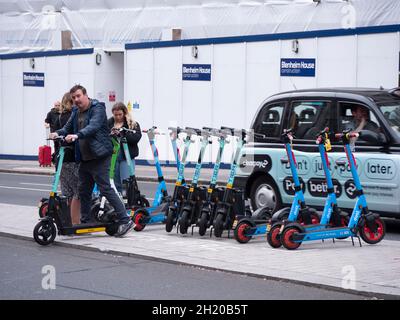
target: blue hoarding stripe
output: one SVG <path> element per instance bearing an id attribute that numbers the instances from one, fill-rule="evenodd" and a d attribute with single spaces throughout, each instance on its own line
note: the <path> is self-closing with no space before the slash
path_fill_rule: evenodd
<path id="1" fill-rule="evenodd" d="M 284 33 L 238 36 L 226 37 L 190 39 L 171 41 L 162 41 L 138 43 L 129 43 L 124 46 L 126 50 L 134 49 L 157 48 L 167 47 L 200 45 L 221 44 L 248 42 L 271 41 L 282 40 L 303 39 L 321 37 L 332 37 L 358 35 L 384 33 L 400 32 L 400 24 L 393 25 L 374 26 L 366 27 L 361 27 L 350 29 L 342 29 L 320 30 Z"/>
<path id="2" fill-rule="evenodd" d="M 93 48 L 87 48 L 83 49 L 78 49 L 64 50 L 50 51 L 30 52 L 22 53 L 4 54 L 0 54 L 0 60 L 18 59 L 25 58 L 37 58 L 44 57 L 61 56 L 74 55 L 91 54 L 95 51 L 94 50 Z"/>

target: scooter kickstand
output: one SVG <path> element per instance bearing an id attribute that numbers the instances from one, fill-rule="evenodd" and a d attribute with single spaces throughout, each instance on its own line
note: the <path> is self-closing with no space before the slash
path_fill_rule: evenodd
<path id="1" fill-rule="evenodd" d="M 194 229 L 195 225 L 192 225 L 192 230 L 191 234 L 193 237 L 194 233 Z"/>
<path id="2" fill-rule="evenodd" d="M 359 242 L 360 247 L 362 247 L 361 241 L 359 236 L 357 236 L 357 238 Z"/>
<path id="3" fill-rule="evenodd" d="M 353 247 L 354 247 L 354 240 L 352 236 L 351 238 Z"/>
<path id="4" fill-rule="evenodd" d="M 211 227 L 210 230 L 210 238 L 212 238 L 213 227 Z"/>

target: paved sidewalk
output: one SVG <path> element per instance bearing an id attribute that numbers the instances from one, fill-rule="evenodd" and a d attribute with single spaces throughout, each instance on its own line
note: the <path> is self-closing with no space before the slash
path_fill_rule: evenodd
<path id="1" fill-rule="evenodd" d="M 214 269 L 225 270 L 263 277 L 293 281 L 315 286 L 332 287 L 343 291 L 343 286 L 359 292 L 363 292 L 370 297 L 383 298 L 393 294 L 395 299 L 400 299 L 400 241 L 384 240 L 376 245 L 369 245 L 365 243 L 360 248 L 356 239 L 354 248 L 350 240 L 319 242 L 315 242 L 304 244 L 296 251 L 289 251 L 285 249 L 272 249 L 266 242 L 265 237 L 260 237 L 252 240 L 246 244 L 239 244 L 233 239 L 228 239 L 226 235 L 221 238 L 200 237 L 195 230 L 194 236 L 177 234 L 175 229 L 170 233 L 166 233 L 163 225 L 152 225 L 147 227 L 141 232 L 132 231 L 126 238 L 114 238 L 101 233 L 86 236 L 74 237 L 57 236 L 56 241 L 59 245 L 71 246 L 123 255 L 137 255 Z M 0 234 L 33 239 L 32 234 L 33 229 L 38 220 L 37 208 L 24 206 L 0 204 Z"/>
<path id="2" fill-rule="evenodd" d="M 0 172 L 17 173 L 47 175 L 53 175 L 55 171 L 55 167 L 40 167 L 37 161 L 21 160 L 6 160 L 0 159 Z M 151 181 L 158 182 L 156 170 L 154 166 L 148 165 L 136 165 L 136 176 L 139 181 Z M 174 183 L 176 181 L 177 173 L 176 167 L 168 166 L 163 166 L 162 169 L 166 182 Z M 208 184 L 211 179 L 212 173 L 212 169 L 208 168 L 203 168 L 201 172 L 200 183 Z M 218 180 L 219 183 L 224 184 L 227 182 L 229 174 L 229 169 L 220 169 Z M 187 167 L 185 170 L 185 176 L 188 181 L 190 181 L 194 172 L 194 167 Z"/>

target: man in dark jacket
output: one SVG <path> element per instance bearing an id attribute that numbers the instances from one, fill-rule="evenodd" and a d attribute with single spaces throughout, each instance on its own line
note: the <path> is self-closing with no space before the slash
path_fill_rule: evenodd
<path id="1" fill-rule="evenodd" d="M 52 138 L 58 135 L 66 136 L 65 141 L 70 142 L 75 141 L 75 155 L 77 162 L 80 162 L 79 177 L 80 181 L 79 186 L 79 194 L 81 202 L 81 222 L 86 223 L 90 221 L 92 217 L 90 216 L 91 196 L 94 185 L 96 183 L 101 193 L 114 208 L 120 225 L 115 236 L 123 236 L 134 227 L 134 223 L 127 214 L 123 203 L 110 185 L 109 171 L 112 152 L 113 148 L 107 124 L 107 118 L 104 104 L 94 99 L 89 99 L 85 88 L 79 84 L 71 88 L 70 93 L 74 102 L 74 107 L 70 118 L 63 128 L 51 134 Z"/>

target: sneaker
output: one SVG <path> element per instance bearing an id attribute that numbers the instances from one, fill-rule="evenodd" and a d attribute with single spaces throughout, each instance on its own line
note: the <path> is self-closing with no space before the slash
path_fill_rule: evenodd
<path id="1" fill-rule="evenodd" d="M 128 233 L 130 230 L 134 228 L 135 224 L 132 220 L 129 220 L 128 222 L 119 226 L 117 231 L 114 236 L 117 237 L 121 237 Z"/>

